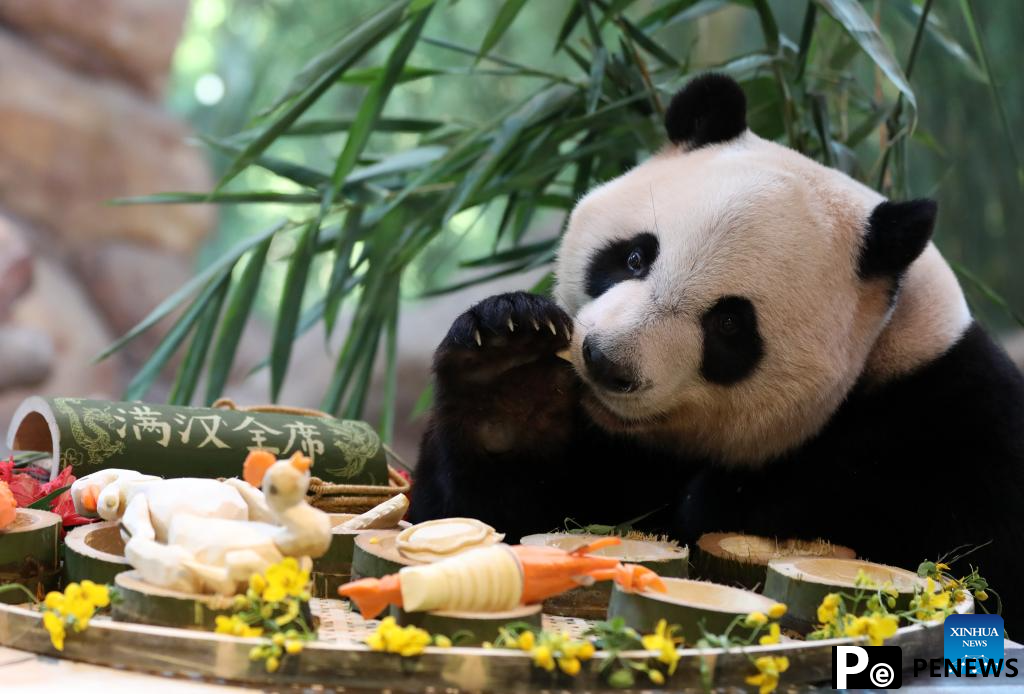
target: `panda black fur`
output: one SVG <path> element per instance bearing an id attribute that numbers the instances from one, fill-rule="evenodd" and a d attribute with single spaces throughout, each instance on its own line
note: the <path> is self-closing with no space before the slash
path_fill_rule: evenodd
<path id="1" fill-rule="evenodd" d="M 709 75 L 691 82 L 669 105 L 666 125 L 672 145 L 644 164 L 588 194 L 574 210 L 559 252 L 555 301 L 521 292 L 490 297 L 458 318 L 435 354 L 435 406 L 421 449 L 413 495 L 413 521 L 449 516 L 477 516 L 510 537 L 561 527 L 567 517 L 582 523 L 617 523 L 656 510 L 643 524 L 691 544 L 704 531 L 737 531 L 781 537 L 823 538 L 853 547 L 862 557 L 909 568 L 961 546 L 985 545 L 954 569 L 974 563 L 1004 596 L 1007 624 L 1024 626 L 1024 602 L 1013 594 L 1024 572 L 1024 377 L 971 317 L 955 277 L 930 241 L 937 206 L 931 201 L 892 202 L 841 174 L 747 131 L 743 91 L 726 76 Z M 572 365 L 555 354 L 568 348 Z"/>

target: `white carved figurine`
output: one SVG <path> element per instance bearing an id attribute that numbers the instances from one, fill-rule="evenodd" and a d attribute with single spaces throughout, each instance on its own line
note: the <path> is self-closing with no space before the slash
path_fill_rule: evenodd
<path id="1" fill-rule="evenodd" d="M 85 476 L 73 483 L 71 493 L 78 514 L 120 521 L 125 542 L 125 555 L 129 563 L 152 585 L 192 593 L 216 593 L 231 595 L 244 586 L 253 572 L 261 572 L 287 555 L 297 558 L 308 567 L 311 558 L 322 556 L 330 545 L 331 517 L 305 502 L 310 476 L 310 459 L 299 453 L 286 460 L 278 460 L 267 451 L 253 451 L 244 462 L 244 480 L 234 478 L 223 481 L 198 478 L 163 479 L 128 470 L 108 469 Z"/>

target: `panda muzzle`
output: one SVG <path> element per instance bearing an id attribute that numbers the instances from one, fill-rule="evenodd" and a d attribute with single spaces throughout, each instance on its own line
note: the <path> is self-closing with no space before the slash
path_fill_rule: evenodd
<path id="1" fill-rule="evenodd" d="M 635 373 L 629 368 L 611 359 L 589 335 L 584 341 L 582 347 L 582 354 L 588 377 L 596 384 L 610 391 L 621 393 L 629 393 L 638 390 L 641 384 Z"/>

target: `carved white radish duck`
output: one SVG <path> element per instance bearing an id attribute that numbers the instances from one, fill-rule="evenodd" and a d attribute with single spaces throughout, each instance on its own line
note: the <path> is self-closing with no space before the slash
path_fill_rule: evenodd
<path id="1" fill-rule="evenodd" d="M 79 513 L 97 515 L 109 520 L 120 520 L 126 541 L 125 556 L 146 582 L 163 587 L 192 593 L 211 592 L 232 595 L 250 576 L 289 555 L 305 560 L 323 555 L 330 543 L 331 522 L 328 515 L 308 505 L 304 499 L 308 487 L 310 459 L 300 454 L 279 462 L 267 451 L 255 451 L 245 460 L 245 481 L 232 479 L 222 482 L 208 479 L 186 478 L 164 480 L 123 470 L 106 470 L 81 478 L 72 487 L 72 497 Z"/>

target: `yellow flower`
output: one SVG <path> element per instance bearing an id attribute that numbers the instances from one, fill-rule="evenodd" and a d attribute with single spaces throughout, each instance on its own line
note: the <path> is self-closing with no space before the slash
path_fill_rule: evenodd
<path id="1" fill-rule="evenodd" d="M 535 665 L 549 671 L 554 671 L 555 663 L 550 648 L 545 645 L 541 645 L 534 648 L 532 652 L 533 661 Z"/>
<path id="2" fill-rule="evenodd" d="M 450 648 L 452 645 L 450 638 L 444 635 L 434 635 L 434 645 L 441 648 Z"/>
<path id="3" fill-rule="evenodd" d="M 44 600 L 43 624 L 51 636 L 51 641 L 58 650 L 63 650 L 68 624 L 77 632 L 85 631 L 97 608 L 107 607 L 110 602 L 109 589 L 104 585 L 100 585 L 88 580 L 79 583 L 69 583 L 63 592 L 52 591 L 47 594 Z"/>
<path id="4" fill-rule="evenodd" d="M 266 659 L 265 668 L 268 673 L 273 673 L 278 669 L 280 665 L 280 660 L 276 657 L 272 656 Z"/>
<path id="5" fill-rule="evenodd" d="M 644 648 L 648 650 L 659 651 L 657 658 L 660 662 L 669 665 L 669 674 L 674 674 L 680 657 L 676 648 L 677 639 L 673 637 L 672 632 L 668 627 L 666 619 L 658 621 L 655 634 L 643 636 L 641 640 Z"/>
<path id="6" fill-rule="evenodd" d="M 894 615 L 875 612 L 871 615 L 857 617 L 850 615 L 846 615 L 843 627 L 843 634 L 850 637 L 867 636 L 871 646 L 882 645 L 886 639 L 894 635 L 898 628 L 898 618 Z"/>
<path id="7" fill-rule="evenodd" d="M 653 669 L 648 670 L 648 676 L 651 682 L 657 685 L 662 685 L 665 681 L 664 675 L 660 671 Z"/>
<path id="8" fill-rule="evenodd" d="M 945 563 L 939 562 L 938 561 L 935 565 L 935 569 L 938 571 L 949 570 L 949 565 Z"/>
<path id="9" fill-rule="evenodd" d="M 776 603 L 769 608 L 768 612 L 768 616 L 773 619 L 779 619 L 784 616 L 787 612 L 787 606 L 782 603 Z"/>
<path id="10" fill-rule="evenodd" d="M 591 659 L 595 652 L 595 646 L 589 641 L 585 641 L 579 648 L 576 655 L 580 660 L 585 661 Z"/>
<path id="11" fill-rule="evenodd" d="M 529 651 L 533 649 L 535 645 L 535 635 L 531 630 L 526 630 L 519 635 L 517 642 L 517 644 L 520 649 L 525 651 Z"/>
<path id="12" fill-rule="evenodd" d="M 66 635 L 64 622 L 55 612 L 49 611 L 43 612 L 43 625 L 49 633 L 53 646 L 59 651 L 63 651 L 64 647 L 64 640 Z"/>
<path id="13" fill-rule="evenodd" d="M 72 598 L 66 597 L 64 606 L 62 610 L 65 616 L 72 617 L 74 621 L 74 626 L 76 631 L 82 631 L 87 625 L 89 620 L 94 613 L 95 609 L 94 605 L 86 599 L 80 591 Z"/>
<path id="14" fill-rule="evenodd" d="M 44 606 L 49 609 L 58 611 L 63 609 L 65 599 L 63 594 L 57 591 L 52 591 L 46 594 L 44 602 Z"/>
<path id="15" fill-rule="evenodd" d="M 837 593 L 828 593 L 825 597 L 817 609 L 817 616 L 820 624 L 825 625 L 832 623 L 837 618 L 842 599 Z"/>
<path id="16" fill-rule="evenodd" d="M 751 685 L 759 687 L 759 694 L 769 694 L 777 688 L 779 681 L 779 675 L 787 670 L 789 666 L 788 658 L 782 657 L 762 656 L 753 661 L 759 673 L 746 677 L 746 682 Z"/>
<path id="17" fill-rule="evenodd" d="M 71 601 L 77 600 L 83 597 L 83 593 L 80 584 L 73 582 L 65 586 L 64 595 L 66 600 Z"/>
<path id="18" fill-rule="evenodd" d="M 386 617 L 380 624 L 375 632 L 367 637 L 365 641 L 370 648 L 374 650 L 400 654 L 403 658 L 420 654 L 431 643 L 431 638 L 428 632 L 413 626 L 399 627 L 393 617 Z"/>
<path id="19" fill-rule="evenodd" d="M 404 648 L 400 650 L 400 655 L 407 657 L 420 654 L 430 644 L 431 640 L 429 633 L 424 630 L 413 627 L 407 627 L 406 629 L 411 631 L 407 642 Z"/>
<path id="20" fill-rule="evenodd" d="M 558 659 L 558 666 L 564 673 L 570 676 L 576 676 L 579 672 L 581 668 L 581 663 L 576 657 L 567 657 Z"/>
<path id="21" fill-rule="evenodd" d="M 898 619 L 895 615 L 875 613 L 872 617 L 868 630 L 869 644 L 873 646 L 878 646 L 883 644 L 886 639 L 892 637 L 898 631 Z"/>
<path id="22" fill-rule="evenodd" d="M 267 568 L 263 575 L 266 585 L 262 592 L 263 600 L 269 602 L 279 602 L 288 597 L 302 597 L 310 580 L 309 572 L 301 570 L 295 558 L 286 556 L 282 561 Z"/>
<path id="23" fill-rule="evenodd" d="M 761 636 L 758 642 L 762 645 L 776 644 L 780 642 L 781 636 L 780 628 L 777 622 L 769 625 L 769 634 Z"/>
<path id="24" fill-rule="evenodd" d="M 101 608 L 107 607 L 110 603 L 109 591 L 107 585 L 99 585 L 89 580 L 83 580 L 81 586 L 83 596 L 86 600 L 96 607 Z"/>
<path id="25" fill-rule="evenodd" d="M 744 625 L 751 628 L 760 627 L 767 623 L 768 619 L 764 613 L 760 612 L 754 612 L 747 615 L 746 619 L 744 621 Z"/>
<path id="26" fill-rule="evenodd" d="M 251 575 L 249 582 L 249 588 L 259 594 L 262 594 L 267 585 L 267 581 L 262 574 L 255 573 Z"/>
<path id="27" fill-rule="evenodd" d="M 298 640 L 287 640 L 285 643 L 285 652 L 290 655 L 294 655 L 300 653 L 303 649 L 303 643 Z"/>
<path id="28" fill-rule="evenodd" d="M 979 590 L 974 593 L 975 598 L 980 601 L 986 601 L 989 597 L 986 591 L 982 590 Z"/>
<path id="29" fill-rule="evenodd" d="M 912 600 L 910 606 L 916 618 L 923 621 L 939 620 L 944 619 L 953 598 L 949 590 L 937 592 L 937 585 L 929 576 L 926 580 L 926 586 L 924 590 L 916 594 Z"/>
<path id="30" fill-rule="evenodd" d="M 225 634 L 242 637 L 257 637 L 263 634 L 262 628 L 251 626 L 239 616 L 235 615 L 230 616 L 222 615 L 218 615 L 215 620 L 215 629 L 216 633 Z"/>

